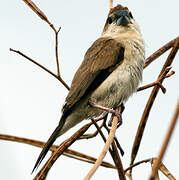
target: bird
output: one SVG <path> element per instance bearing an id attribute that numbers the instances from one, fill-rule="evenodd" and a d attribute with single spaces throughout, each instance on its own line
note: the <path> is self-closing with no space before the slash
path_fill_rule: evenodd
<path id="1" fill-rule="evenodd" d="M 56 139 L 70 129 L 82 121 L 82 120 L 89 119 L 102 115 L 105 112 L 90 105 L 89 102 L 108 108 L 114 108 L 122 106 L 134 92 L 136 92 L 138 86 L 142 79 L 142 75 L 145 58 L 145 44 L 140 29 L 131 12 L 128 8 L 121 5 L 118 5 L 110 9 L 108 16 L 101 35 L 91 46 L 84 55 L 84 59 L 76 72 L 72 81 L 70 90 L 65 100 L 64 106 L 62 108 L 62 114 L 58 125 L 43 148 L 36 162 L 32 172 L 38 167 L 46 155 L 48 151 Z"/>

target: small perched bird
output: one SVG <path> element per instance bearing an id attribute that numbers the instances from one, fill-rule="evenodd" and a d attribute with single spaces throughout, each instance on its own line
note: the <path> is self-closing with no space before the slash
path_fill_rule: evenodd
<path id="1" fill-rule="evenodd" d="M 137 24 L 128 8 L 118 5 L 111 9 L 108 15 L 101 37 L 95 41 L 85 54 L 84 59 L 73 78 L 70 90 L 66 98 L 65 104 L 62 110 L 62 115 L 59 124 L 54 131 L 43 148 L 35 165 L 33 171 L 38 167 L 57 137 L 63 134 L 68 130 L 85 119 L 93 118 L 99 116 L 104 113 L 102 110 L 92 107 L 89 103 L 89 101 L 105 107 L 112 108 L 118 107 L 125 103 L 130 96 L 136 91 L 139 83 L 142 79 L 142 74 L 145 57 L 145 53 L 144 42 Z"/>

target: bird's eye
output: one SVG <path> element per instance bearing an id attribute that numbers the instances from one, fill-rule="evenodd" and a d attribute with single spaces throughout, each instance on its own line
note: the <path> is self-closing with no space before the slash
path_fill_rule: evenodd
<path id="1" fill-rule="evenodd" d="M 110 17 L 108 17 L 107 21 L 110 25 L 112 22 L 112 18 Z"/>
<path id="2" fill-rule="evenodd" d="M 134 19 L 133 18 L 132 13 L 130 11 L 129 14 L 130 18 Z"/>

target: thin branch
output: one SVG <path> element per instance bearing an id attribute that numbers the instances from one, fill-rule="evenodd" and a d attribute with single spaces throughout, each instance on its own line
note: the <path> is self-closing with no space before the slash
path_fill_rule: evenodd
<path id="1" fill-rule="evenodd" d="M 113 8 L 113 0 L 109 0 L 109 7 L 110 9 Z"/>
<path id="2" fill-rule="evenodd" d="M 34 3 L 30 0 L 22 0 L 36 13 L 39 17 L 50 25 L 51 24 L 48 19 L 46 15 L 34 4 L 36 3 Z"/>
<path id="3" fill-rule="evenodd" d="M 156 59 L 163 54 L 172 47 L 173 47 L 176 42 L 179 41 L 179 37 L 178 37 L 174 39 L 169 42 L 163 46 L 159 49 L 146 59 L 144 67 L 145 68 L 149 65 Z"/>
<path id="4" fill-rule="evenodd" d="M 97 136 L 99 132 L 99 130 L 96 130 L 94 133 L 90 134 L 85 134 L 78 139 L 89 139 Z M 103 121 L 99 128 L 100 130 L 104 125 L 104 121 Z M 93 125 L 95 121 L 92 119 Z M 93 123 L 93 121 L 94 121 L 94 122 Z"/>
<path id="5" fill-rule="evenodd" d="M 132 165 L 135 159 L 138 152 L 139 148 L 143 135 L 144 130 L 150 113 L 152 107 L 156 97 L 159 91 L 159 87 L 157 86 L 155 86 L 152 91 L 145 108 L 141 118 L 140 124 L 139 124 L 135 139 L 133 145 L 131 155 L 131 165 Z M 167 67 L 171 65 L 174 59 L 176 54 L 177 54 L 179 42 L 179 38 L 177 41 L 176 39 L 174 46 L 171 51 L 159 75 L 159 78 L 163 72 L 164 72 Z M 161 82 L 162 84 L 162 81 Z"/>
<path id="6" fill-rule="evenodd" d="M 43 148 L 45 144 L 46 143 L 41 141 L 30 139 L 14 136 L 7 135 L 3 134 L 0 134 L 0 138 L 1 140 L 5 140 L 17 142 L 26 144 L 38 147 Z M 76 151 L 69 149 L 68 149 L 64 151 L 63 155 L 71 158 L 86 162 L 91 163 L 95 164 L 94 163 L 96 160 L 97 159 L 93 157 Z M 111 164 L 107 162 L 103 161 L 101 165 L 102 166 L 109 168 L 114 168 L 116 167 Z M 55 145 L 52 145 L 50 149 L 53 153 L 59 146 Z"/>
<path id="7" fill-rule="evenodd" d="M 118 118 L 115 116 L 114 116 L 112 124 L 112 128 L 110 132 L 109 136 L 103 149 L 94 165 L 85 177 L 84 180 L 89 180 L 94 173 L 95 173 L 97 169 L 100 165 L 102 161 L 110 147 L 110 146 L 113 141 L 115 134 L 115 133 L 117 126 L 118 122 Z"/>
<path id="8" fill-rule="evenodd" d="M 150 159 L 146 159 L 133 164 L 133 165 L 130 166 L 124 170 L 125 173 L 130 170 L 134 167 L 135 167 L 143 163 L 146 163 L 151 161 L 151 157 Z"/>
<path id="9" fill-rule="evenodd" d="M 169 171 L 163 163 L 161 161 L 159 168 L 160 171 L 170 180 L 176 180 L 176 179 Z"/>
<path id="10" fill-rule="evenodd" d="M 69 87 L 62 78 L 58 76 L 48 69 L 34 60 L 21 52 L 13 49 L 11 48 L 10 47 L 10 51 L 14 52 L 22 56 L 28 60 L 35 64 L 50 74 L 60 81 L 69 91 L 70 88 Z"/>
<path id="11" fill-rule="evenodd" d="M 117 146 L 117 147 L 119 150 L 122 156 L 124 155 L 124 152 L 119 142 L 118 143 L 118 139 L 115 137 L 114 136 L 114 140 Z M 105 121 L 104 127 L 108 133 L 109 135 L 110 130 L 107 126 Z"/>
<path id="12" fill-rule="evenodd" d="M 118 172 L 119 180 L 121 177 L 121 175 L 123 180 L 125 177 L 122 177 L 124 176 L 123 171 L 123 169 L 121 170 L 122 165 L 121 164 L 123 163 L 119 164 L 120 160 L 118 159 L 120 159 L 119 155 L 116 155 L 117 149 L 116 147 L 115 151 L 110 148 L 109 147 L 109 151 L 114 162 L 116 166 L 116 168 Z M 99 132 L 99 133 L 101 136 L 104 142 L 105 143 L 106 143 L 106 139 L 102 131 L 96 122 L 96 120 L 95 122 L 92 118 L 92 121 L 95 126 Z M 120 144 L 118 144 L 119 147 L 118 148 L 120 149 L 121 153 L 121 154 L 125 154 L 124 153 L 121 147 L 120 146 Z M 105 125 L 106 126 L 105 122 L 107 118 L 107 115 L 106 115 L 104 123 L 104 126 L 106 129 Z M 109 132 L 107 128 L 107 130 L 109 134 L 110 133 L 110 129 Z M 117 137 L 115 142 L 117 141 L 118 143 L 117 139 Z"/>
<path id="13" fill-rule="evenodd" d="M 168 74 L 167 74 L 171 68 L 172 67 L 167 67 L 163 74 L 154 82 L 143 86 L 137 89 L 137 92 L 140 91 L 144 90 L 151 87 L 156 86 L 156 85 L 160 87 L 163 93 L 166 93 L 166 89 L 165 88 L 161 83 L 161 81 L 165 80 L 164 79 L 169 77 L 175 74 L 175 73 L 176 72 L 172 71 Z"/>
<path id="14" fill-rule="evenodd" d="M 178 103 L 177 103 L 175 111 L 170 125 L 164 141 L 159 154 L 157 159 L 153 166 L 152 175 L 151 173 L 150 180 L 154 180 L 155 176 L 157 172 L 163 157 L 166 151 L 168 144 L 170 140 L 175 127 L 178 119 L 179 113 L 179 101 L 178 99 Z"/>
<path id="15" fill-rule="evenodd" d="M 57 76 L 60 77 L 60 70 L 59 66 L 59 62 L 58 58 L 59 60 L 58 55 L 58 34 L 61 29 L 61 26 L 58 30 L 57 32 L 55 29 L 54 33 L 55 31 L 55 53 L 56 57 L 57 71 Z"/>
<path id="16" fill-rule="evenodd" d="M 119 175 L 119 179 L 122 180 L 126 180 L 126 177 L 125 177 L 123 165 L 119 154 L 116 146 L 115 141 L 112 142 L 112 146 L 115 162 L 116 160 L 115 164 L 116 162 L 116 168 L 118 169 Z"/>
<path id="17" fill-rule="evenodd" d="M 57 72 L 57 77 L 60 77 L 60 70 L 59 66 L 58 49 L 58 34 L 61 28 L 61 26 L 57 31 L 55 28 L 53 24 L 49 21 L 47 17 L 31 0 L 23 0 L 35 13 L 51 27 L 55 34 L 55 54 L 56 58 Z"/>

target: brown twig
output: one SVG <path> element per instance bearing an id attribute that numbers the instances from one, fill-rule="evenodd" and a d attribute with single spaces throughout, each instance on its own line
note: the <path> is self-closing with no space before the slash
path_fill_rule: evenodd
<path id="1" fill-rule="evenodd" d="M 150 112 L 156 97 L 159 91 L 159 87 L 157 86 L 155 86 L 152 91 L 145 108 L 139 125 L 138 128 L 134 142 L 132 149 L 131 156 L 131 165 L 132 165 L 135 159 L 138 152 L 139 147 L 142 139 L 144 130 L 148 119 L 149 115 Z M 171 65 L 178 50 L 179 43 L 179 39 L 177 39 L 164 65 L 159 75 L 159 77 L 161 76 L 167 67 Z M 163 79 L 161 82 L 162 83 Z"/>
<path id="2" fill-rule="evenodd" d="M 42 20 L 43 20 L 49 24 L 51 24 L 48 20 L 48 19 L 44 13 L 34 4 L 36 3 L 34 3 L 30 0 L 22 0 L 38 15 Z"/>
<path id="3" fill-rule="evenodd" d="M 119 142 L 118 143 L 118 139 L 115 137 L 114 136 L 114 140 L 116 144 L 116 145 L 120 152 L 123 157 L 124 153 L 124 152 Z M 110 130 L 106 124 L 106 121 L 104 124 L 104 127 L 108 133 L 109 135 Z"/>
<path id="4" fill-rule="evenodd" d="M 162 162 L 161 162 L 159 166 L 159 170 L 170 180 L 176 180 L 174 176 L 173 176 Z M 156 163 L 157 158 L 152 158 L 151 160 L 151 164 L 154 165 L 155 161 Z"/>
<path id="5" fill-rule="evenodd" d="M 60 70 L 59 66 L 59 62 L 58 58 L 59 60 L 58 55 L 58 34 L 61 28 L 61 27 L 56 31 L 55 29 L 54 33 L 55 31 L 55 53 L 56 57 L 57 71 L 57 76 L 60 77 Z"/>
<path id="6" fill-rule="evenodd" d="M 123 172 L 123 170 L 121 170 L 122 165 L 119 165 L 120 160 L 118 160 L 118 158 L 120 159 L 120 156 L 118 155 L 116 155 L 117 149 L 117 147 L 114 152 L 114 149 L 109 148 L 109 151 L 114 162 L 116 166 L 116 168 L 118 172 L 119 179 L 120 179 L 122 175 L 122 177 L 124 180 L 123 175 L 124 177 Z M 104 142 L 105 143 L 106 143 L 106 139 L 103 133 L 97 123 L 92 119 L 93 124 L 97 127 L 96 128 L 99 132 L 99 133 L 101 136 Z M 120 148 L 121 154 L 125 154 L 124 153 L 119 143 L 118 145 L 119 147 L 118 146 L 119 150 Z M 106 129 L 105 125 L 106 126 L 105 122 L 107 118 L 107 115 L 106 115 L 104 123 L 104 126 Z M 110 131 L 111 130 L 107 129 L 108 133 L 110 133 Z M 119 142 L 117 140 L 117 137 L 115 142 Z"/>
<path id="7" fill-rule="evenodd" d="M 70 88 L 69 87 L 65 82 L 60 76 L 58 76 L 48 69 L 34 60 L 21 52 L 13 49 L 11 48 L 10 47 L 10 51 L 12 51 L 22 56 L 27 59 L 41 68 L 53 76 L 57 79 L 69 90 Z"/>
<path id="8" fill-rule="evenodd" d="M 118 121 L 118 117 L 114 116 L 112 124 L 112 128 L 111 128 L 109 136 L 101 153 L 94 165 L 85 177 L 84 180 L 89 180 L 91 177 L 95 172 L 101 163 L 106 154 L 109 149 L 111 144 L 113 141 L 115 134 L 116 129 L 117 127 Z M 123 171 L 121 172 L 120 173 L 119 177 L 122 177 L 121 180 L 125 180 L 125 175 L 124 177 Z M 118 112 L 119 112 L 119 110 L 115 110 Z M 101 131 L 100 128 L 99 131 Z"/>
<path id="9" fill-rule="evenodd" d="M 0 138 L 1 140 L 5 140 L 17 142 L 26 144 L 31 145 L 38 147 L 43 148 L 45 144 L 46 143 L 41 141 L 29 139 L 20 137 L 7 135 L 4 134 L 0 134 Z M 73 150 L 69 149 L 68 149 L 64 151 L 63 155 L 71 158 L 78 159 L 78 160 L 90 163 L 94 163 L 96 160 L 96 158 L 90 156 Z M 116 167 L 111 164 L 107 162 L 103 161 L 101 165 L 108 168 L 114 168 Z M 52 145 L 50 149 L 53 153 L 59 146 L 55 145 Z"/>
<path id="10" fill-rule="evenodd" d="M 89 139 L 97 136 L 99 132 L 99 130 L 96 130 L 94 133 L 90 134 L 85 134 L 78 139 Z M 99 128 L 100 130 L 104 125 L 104 121 L 103 121 Z M 92 119 L 93 124 L 94 124 L 94 120 Z"/>
<path id="11" fill-rule="evenodd" d="M 137 92 L 140 91 L 150 88 L 157 85 L 158 86 L 160 87 L 163 93 L 166 93 L 166 89 L 165 88 L 161 83 L 162 80 L 171 76 L 175 74 L 175 71 L 171 71 L 170 73 L 165 75 L 164 73 L 161 77 L 162 78 L 157 78 L 159 79 L 154 82 L 143 86 L 138 88 L 137 91 Z"/>
<path id="12" fill-rule="evenodd" d="M 157 159 L 153 166 L 152 175 L 151 173 L 150 180 L 154 180 L 156 174 L 158 170 L 160 164 L 165 153 L 169 142 L 171 138 L 173 132 L 176 125 L 179 114 L 179 101 L 178 99 L 178 103 L 177 103 L 175 111 L 170 125 L 164 141 L 159 154 Z"/>
<path id="13" fill-rule="evenodd" d="M 146 163 L 151 161 L 151 157 L 150 159 L 146 159 L 133 164 L 133 165 L 130 166 L 124 170 L 125 173 L 130 170 L 134 167 L 135 167 L 143 163 Z"/>
<path id="14" fill-rule="evenodd" d="M 172 47 L 173 47 L 176 42 L 179 41 L 179 37 L 178 37 L 174 39 L 169 42 L 163 46 L 159 49 L 146 59 L 144 67 L 145 68 L 149 65 L 156 59 L 163 54 Z"/>
<path id="15" fill-rule="evenodd" d="M 60 75 L 59 60 L 58 55 L 59 57 L 58 52 L 58 34 L 61 28 L 61 26 L 57 31 L 55 28 L 53 24 L 49 21 L 47 17 L 31 0 L 23 0 L 38 16 L 48 24 L 49 24 L 53 31 L 54 31 L 55 35 L 55 54 L 56 58 L 57 72 L 57 78 L 58 76 L 61 80 Z"/>
<path id="16" fill-rule="evenodd" d="M 110 9 L 113 8 L 113 0 L 109 0 L 109 7 Z"/>

